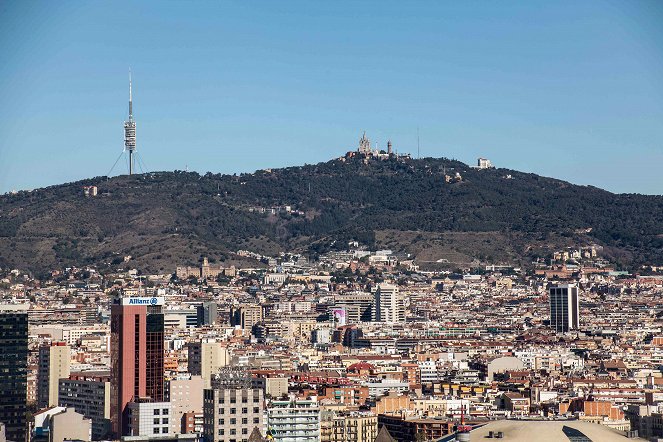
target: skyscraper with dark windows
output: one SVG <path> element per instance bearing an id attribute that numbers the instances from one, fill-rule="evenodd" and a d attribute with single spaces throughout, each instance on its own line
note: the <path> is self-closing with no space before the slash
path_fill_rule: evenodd
<path id="1" fill-rule="evenodd" d="M 128 420 L 129 410 L 128 403 L 149 400 L 155 402 L 162 402 L 164 398 L 164 319 L 161 309 L 163 298 L 123 298 L 111 307 L 111 412 L 112 432 L 118 437 L 129 434 L 130 428 Z"/>
<path id="2" fill-rule="evenodd" d="M 26 418 L 27 386 L 28 334 L 28 320 L 27 309 L 17 309 L 18 306 L 13 305 L 6 307 L 0 306 L 0 423 L 4 424 L 6 440 L 20 442 L 25 442 L 27 433 Z"/>
<path id="3" fill-rule="evenodd" d="M 564 285 L 553 285 L 549 287 L 550 309 L 550 325 L 556 332 L 561 333 L 567 332 L 573 329 L 579 329 L 579 300 L 578 287 L 574 284 L 566 284 Z"/>

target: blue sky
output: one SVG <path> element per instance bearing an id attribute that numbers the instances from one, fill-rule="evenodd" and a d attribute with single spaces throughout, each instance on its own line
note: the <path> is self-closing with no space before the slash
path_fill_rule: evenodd
<path id="1" fill-rule="evenodd" d="M 230 173 L 325 161 L 354 148 L 363 131 L 382 148 L 390 138 L 398 151 L 415 153 L 418 127 L 422 156 L 449 157 L 472 163 L 481 155 L 501 166 L 598 186 L 616 192 L 663 193 L 663 2 L 659 1 L 382 1 L 120 2 L 17 1 L 0 3 L 0 192 L 33 188 L 107 174 L 123 147 L 122 123 L 127 114 L 128 67 L 134 74 L 134 113 L 137 120 L 138 149 L 149 171 L 183 169 Z"/>

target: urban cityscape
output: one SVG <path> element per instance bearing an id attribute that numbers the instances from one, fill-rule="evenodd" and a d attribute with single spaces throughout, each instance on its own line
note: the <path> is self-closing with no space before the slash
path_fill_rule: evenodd
<path id="1" fill-rule="evenodd" d="M 486 440 L 604 442 L 625 440 L 663 442 L 663 198 L 656 192 L 608 192 L 592 185 L 581 185 L 515 169 L 495 149 L 457 161 L 451 153 L 422 144 L 420 129 L 406 140 L 397 126 L 374 130 L 381 142 L 372 141 L 371 130 L 344 128 L 348 147 L 337 146 L 313 165 L 296 155 L 272 168 L 258 167 L 260 153 L 222 147 L 224 157 L 248 156 L 252 172 L 217 173 L 213 151 L 195 152 L 198 123 L 177 122 L 193 142 L 183 147 L 191 157 L 208 156 L 208 170 L 151 171 L 146 164 L 166 160 L 169 152 L 142 147 L 155 145 L 155 110 L 142 133 L 145 83 L 138 68 L 121 70 L 123 122 L 114 122 L 113 154 L 95 158 L 107 174 L 74 171 L 68 184 L 45 185 L 35 177 L 36 189 L 10 190 L 0 196 L 0 442 L 122 441 L 127 442 L 462 442 Z M 626 12 L 612 11 L 611 20 L 646 10 L 663 20 L 661 5 L 644 1 Z M 186 4 L 201 13 L 185 27 L 218 23 L 206 4 Z M 393 6 L 369 2 L 356 13 L 394 17 Z M 435 6 L 435 13 L 476 16 L 482 2 L 463 12 L 448 4 Z M 38 12 L 11 6 L 4 21 L 8 25 Z M 290 14 L 266 4 L 267 17 L 251 10 L 258 20 L 285 20 Z M 112 13 L 69 3 L 62 7 L 79 15 Z M 599 13 L 607 3 L 589 2 L 578 13 Z M 187 93 L 196 94 L 219 85 L 186 85 Z M 571 13 L 574 7 L 568 3 L 547 13 Z M 651 43 L 663 51 L 660 29 Z M 0 151 L 9 150 L 9 138 L 0 138 Z M 663 92 L 663 82 L 651 82 L 657 93 Z M 223 4 L 232 15 L 245 10 Z M 162 15 L 160 29 L 175 16 Z M 178 7 L 163 14 L 187 14 Z M 626 172 L 612 179 L 635 179 Z M 277 124 L 288 125 L 285 112 Z M 506 1 L 515 15 L 521 9 Z M 634 28 L 648 29 L 645 19 Z M 37 156 L 29 161 L 49 162 Z"/>

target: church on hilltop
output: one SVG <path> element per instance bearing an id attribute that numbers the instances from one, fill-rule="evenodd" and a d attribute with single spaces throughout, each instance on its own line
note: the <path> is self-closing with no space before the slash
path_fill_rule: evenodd
<path id="1" fill-rule="evenodd" d="M 390 159 L 388 158 L 405 159 L 410 158 L 410 154 L 398 155 L 393 150 L 392 142 L 387 140 L 387 150 L 380 150 L 377 148 L 372 148 L 370 140 L 366 135 L 365 131 L 359 141 L 359 144 L 357 150 L 350 151 L 345 155 L 345 159 L 357 156 L 364 159 L 365 162 L 372 158 L 383 160 Z"/>

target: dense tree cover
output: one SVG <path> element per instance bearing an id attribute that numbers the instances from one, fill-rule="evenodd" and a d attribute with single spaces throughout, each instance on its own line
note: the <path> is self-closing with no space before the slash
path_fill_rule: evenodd
<path id="1" fill-rule="evenodd" d="M 177 171 L 111 178 L 99 177 L 83 181 L 0 197 L 0 264 L 37 268 L 72 263 L 97 263 L 127 254 L 154 255 L 154 259 L 177 259 L 190 253 L 192 259 L 202 254 L 213 254 L 245 248 L 268 252 L 279 249 L 300 248 L 314 254 L 333 248 L 344 248 L 348 240 L 356 240 L 375 247 L 375 231 L 386 230 L 437 232 L 516 232 L 543 243 L 553 234 L 572 239 L 581 234 L 605 246 L 622 251 L 631 263 L 647 262 L 660 263 L 663 259 L 663 197 L 626 194 L 618 195 L 593 187 L 573 185 L 562 181 L 504 169 L 477 170 L 459 162 L 446 159 L 398 160 L 372 160 L 366 163 L 356 157 L 324 163 L 237 175 L 199 174 Z M 100 196 L 85 198 L 82 191 L 82 185 L 98 185 Z M 295 211 L 271 214 L 269 209 L 289 206 Z M 446 182 L 443 175 L 461 174 L 463 180 Z M 39 256 L 39 262 L 32 262 L 31 256 Z"/>

